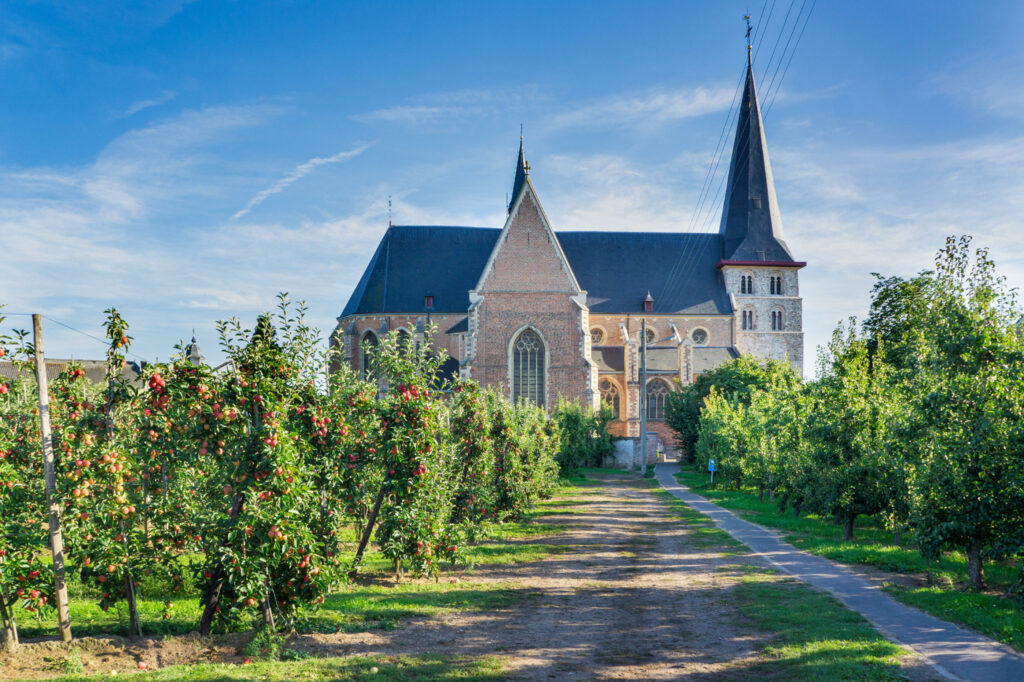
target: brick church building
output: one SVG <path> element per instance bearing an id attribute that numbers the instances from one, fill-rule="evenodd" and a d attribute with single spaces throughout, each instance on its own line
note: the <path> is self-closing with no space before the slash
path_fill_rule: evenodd
<path id="1" fill-rule="evenodd" d="M 663 423 L 665 396 L 699 374 L 742 354 L 788 361 L 802 372 L 803 340 L 798 271 L 806 264 L 795 260 L 782 237 L 782 230 L 752 68 L 748 62 L 720 227 L 718 233 L 673 233 L 557 231 L 542 207 L 520 144 L 509 214 L 502 228 L 390 225 L 338 320 L 335 338 L 354 370 L 366 371 L 366 351 L 388 333 L 422 339 L 428 324 L 437 325 L 431 344 L 448 355 L 447 368 L 484 385 L 496 386 L 512 400 L 527 399 L 551 409 L 561 396 L 595 405 L 605 401 L 616 411 L 615 433 L 625 436 L 639 435 L 641 390 L 647 393 L 649 428 L 667 441 L 671 439 Z M 647 320 L 647 384 L 640 386 L 640 321 Z"/>

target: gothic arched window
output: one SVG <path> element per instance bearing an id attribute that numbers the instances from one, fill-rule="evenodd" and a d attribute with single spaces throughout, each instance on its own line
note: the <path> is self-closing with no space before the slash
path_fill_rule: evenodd
<path id="1" fill-rule="evenodd" d="M 539 406 L 544 407 L 545 357 L 545 348 L 538 334 L 530 329 L 524 329 L 513 342 L 512 355 L 512 395 L 513 401 L 517 402 L 521 399 L 529 400 Z"/>
<path id="2" fill-rule="evenodd" d="M 646 389 L 647 411 L 647 419 L 650 421 L 657 421 L 664 420 L 665 406 L 668 396 L 671 391 L 667 384 L 663 381 L 659 379 L 655 379 L 648 382 Z"/>
<path id="3" fill-rule="evenodd" d="M 614 382 L 608 379 L 602 379 L 599 384 L 599 388 L 602 404 L 608 407 L 612 410 L 614 418 L 619 418 L 620 412 L 620 400 L 618 387 Z"/>
<path id="4" fill-rule="evenodd" d="M 404 329 L 399 329 L 397 333 L 398 337 L 398 343 L 400 352 L 404 355 L 408 354 L 413 348 L 413 339 L 411 333 Z"/>
<path id="5" fill-rule="evenodd" d="M 376 335 L 371 331 L 367 331 L 362 340 L 360 347 L 360 371 L 363 378 L 367 380 L 375 378 L 375 373 L 372 364 L 372 356 L 374 352 L 379 345 L 379 341 Z"/>

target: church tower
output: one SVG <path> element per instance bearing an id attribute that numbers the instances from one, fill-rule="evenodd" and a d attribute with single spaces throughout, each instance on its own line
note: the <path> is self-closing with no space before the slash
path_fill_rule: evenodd
<path id="1" fill-rule="evenodd" d="M 807 263 L 795 261 L 783 238 L 781 221 L 765 137 L 749 47 L 745 86 L 740 106 L 720 230 L 722 252 L 718 267 L 722 274 L 733 308 L 735 346 L 741 353 L 767 359 L 788 360 L 802 375 L 803 363 L 802 301 L 799 295 L 798 272 Z"/>

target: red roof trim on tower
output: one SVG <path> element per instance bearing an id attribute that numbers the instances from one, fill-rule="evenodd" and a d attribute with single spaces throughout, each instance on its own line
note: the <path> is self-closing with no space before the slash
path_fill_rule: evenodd
<path id="1" fill-rule="evenodd" d="M 720 269 L 724 266 L 756 266 L 767 267 L 790 268 L 802 268 L 806 266 L 807 262 L 787 261 L 767 261 L 745 260 L 721 260 L 716 264 L 716 268 Z"/>

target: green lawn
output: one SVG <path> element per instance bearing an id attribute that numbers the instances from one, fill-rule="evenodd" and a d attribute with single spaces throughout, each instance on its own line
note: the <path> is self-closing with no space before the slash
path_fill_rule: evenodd
<path id="1" fill-rule="evenodd" d="M 859 615 L 846 608 L 835 599 L 792 579 L 782 579 L 768 571 L 756 570 L 744 575 L 738 587 L 730 591 L 727 599 L 736 609 L 745 624 L 752 625 L 770 634 L 767 643 L 759 647 L 768 660 L 743 668 L 751 676 L 790 680 L 901 680 L 906 678 L 899 659 L 908 651 L 886 639 Z"/>
<path id="2" fill-rule="evenodd" d="M 854 541 L 844 541 L 842 528 L 821 517 L 810 515 L 794 517 L 791 510 L 781 511 L 772 502 L 758 500 L 756 492 L 748 489 L 735 490 L 708 487 L 708 474 L 686 469 L 675 477 L 693 491 L 755 523 L 782 531 L 786 540 L 798 548 L 842 563 L 866 565 L 890 572 L 924 575 L 931 585 L 917 588 L 889 585 L 885 589 L 894 598 L 944 619 L 965 625 L 1024 652 L 1024 612 L 1013 599 L 1001 595 L 1018 575 L 1018 567 L 1011 562 L 987 562 L 985 568 L 987 582 L 993 593 L 970 593 L 959 588 L 967 582 L 967 569 L 965 556 L 958 552 L 945 552 L 938 561 L 925 560 L 915 548 L 897 544 L 893 533 L 884 528 L 879 521 L 871 517 L 858 517 Z"/>

